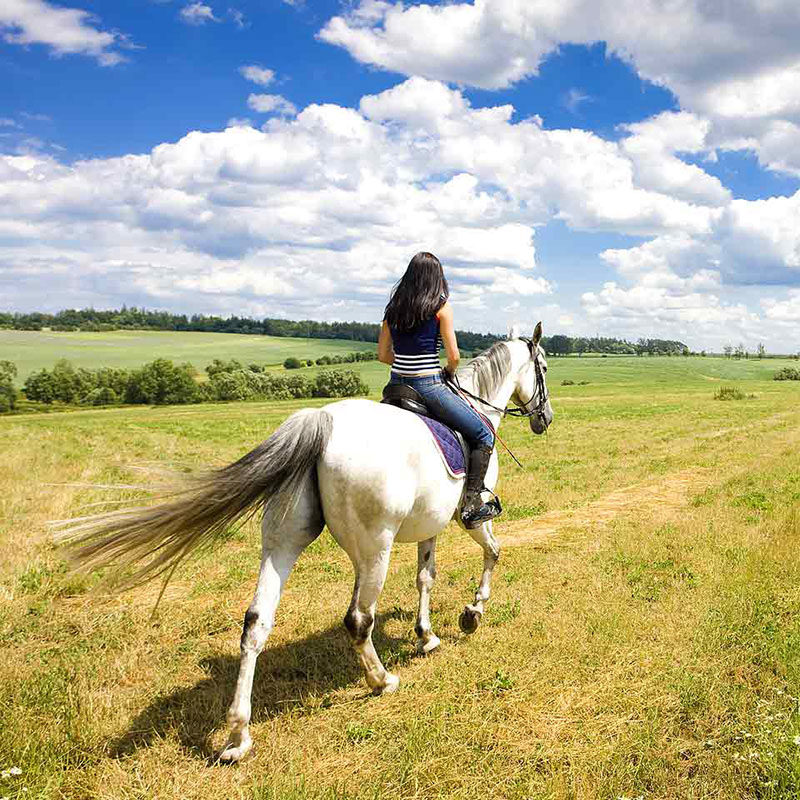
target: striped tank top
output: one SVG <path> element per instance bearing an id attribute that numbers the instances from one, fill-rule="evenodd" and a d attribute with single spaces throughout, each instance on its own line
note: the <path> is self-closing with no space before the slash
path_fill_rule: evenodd
<path id="1" fill-rule="evenodd" d="M 394 359 L 391 373 L 406 377 L 417 377 L 433 375 L 441 373 L 441 365 L 439 359 L 439 350 L 442 345 L 438 317 L 435 315 L 410 331 L 402 332 L 393 327 L 390 328 L 394 353 Z"/>

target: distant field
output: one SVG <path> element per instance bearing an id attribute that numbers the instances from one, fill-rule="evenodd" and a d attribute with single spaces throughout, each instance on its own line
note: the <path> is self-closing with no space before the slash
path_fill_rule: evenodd
<path id="1" fill-rule="evenodd" d="M 518 469 L 502 449 L 500 494 L 506 510 L 496 526 L 503 548 L 483 625 L 471 639 L 460 634 L 456 618 L 480 577 L 481 553 L 464 533 L 450 526 L 440 539 L 431 619 L 443 647 L 427 659 L 414 655 L 416 548 L 397 546 L 377 615 L 376 647 L 402 681 L 396 695 L 370 698 L 341 623 L 353 589 L 351 563 L 326 532 L 305 551 L 288 582 L 272 636 L 257 667 L 254 695 L 255 756 L 236 769 L 214 767 L 211 758 L 226 736 L 224 718 L 236 675 L 242 617 L 252 595 L 260 554 L 256 525 L 249 524 L 219 549 L 180 568 L 155 621 L 149 618 L 157 585 L 110 598 L 87 591 L 94 580 L 69 578 L 48 539 L 47 520 L 96 511 L 100 502 L 134 501 L 168 469 L 186 473 L 231 462 L 262 440 L 295 409 L 318 401 L 105 409 L 0 418 L 0 771 L 19 765 L 22 775 L 0 778 L 0 797 L 103 800 L 417 800 L 423 798 L 530 800 L 782 800 L 800 796 L 800 386 L 770 379 L 786 361 L 638 358 L 550 358 L 549 380 L 556 417 L 547 437 L 533 437 L 524 420 L 505 421 L 500 434 L 526 466 Z M 749 398 L 722 403 L 712 396 L 722 385 L 737 385 Z M 369 363 L 377 382 L 387 368 Z M 224 336 L 230 343 L 263 339 Z"/>
<path id="2" fill-rule="evenodd" d="M 273 366 L 282 370 L 282 361 L 291 356 L 306 359 L 358 351 L 375 351 L 375 343 L 212 333 L 123 331 L 100 333 L 64 332 L 35 332 L 0 330 L 0 359 L 8 359 L 17 364 L 19 386 L 32 371 L 53 365 L 61 357 L 78 366 L 90 368 L 105 366 L 133 368 L 159 357 L 179 362 L 189 361 L 200 371 L 214 359 L 237 359 L 245 364 L 253 362 Z M 617 391 L 620 386 L 641 389 L 650 386 L 655 392 L 660 387 L 722 382 L 739 379 L 754 380 L 771 378 L 775 371 L 786 365 L 798 366 L 798 362 L 788 359 L 751 359 L 739 361 L 714 357 L 650 357 L 591 356 L 549 357 L 552 382 L 559 382 L 564 379 L 590 382 L 591 388 L 577 386 L 563 387 L 567 395 Z M 378 362 L 362 362 L 338 366 L 359 372 L 373 394 L 378 393 L 388 378 L 388 368 Z M 310 367 L 298 372 L 311 376 L 328 367 Z"/>
<path id="3" fill-rule="evenodd" d="M 376 344 L 338 340 L 304 339 L 248 335 L 183 332 L 118 331 L 99 333 L 0 330 L 0 360 L 7 359 L 17 364 L 20 384 L 32 372 L 53 365 L 57 359 L 65 358 L 77 366 L 89 368 L 105 366 L 133 368 L 160 357 L 179 362 L 190 362 L 200 370 L 214 359 L 237 359 L 245 363 L 280 364 L 289 356 L 307 359 L 350 352 L 375 350 Z"/>

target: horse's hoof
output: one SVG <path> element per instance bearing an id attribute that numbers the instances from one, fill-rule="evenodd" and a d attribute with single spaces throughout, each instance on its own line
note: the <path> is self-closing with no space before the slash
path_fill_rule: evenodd
<path id="1" fill-rule="evenodd" d="M 469 607 L 465 607 L 459 618 L 459 625 L 462 632 L 469 635 L 474 633 L 478 628 L 482 615 L 480 611 L 474 610 Z"/>
<path id="2" fill-rule="evenodd" d="M 439 638 L 435 635 L 431 634 L 427 641 L 419 639 L 417 643 L 417 652 L 421 655 L 426 655 L 432 652 L 440 646 L 441 642 Z"/>
<path id="3" fill-rule="evenodd" d="M 241 762 L 252 750 L 252 741 L 235 746 L 228 745 L 218 756 L 218 760 L 223 763 L 230 764 Z"/>
<path id="4" fill-rule="evenodd" d="M 375 687 L 373 690 L 373 694 L 377 696 L 394 693 L 397 689 L 399 685 L 399 678 L 394 674 L 387 672 L 383 684 Z"/>

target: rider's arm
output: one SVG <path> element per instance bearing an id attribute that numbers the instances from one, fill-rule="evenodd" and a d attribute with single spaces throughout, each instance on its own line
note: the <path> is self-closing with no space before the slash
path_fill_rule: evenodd
<path id="1" fill-rule="evenodd" d="M 449 302 L 445 302 L 437 314 L 440 325 L 440 333 L 444 346 L 447 357 L 447 365 L 445 368 L 449 374 L 453 374 L 458 367 L 460 359 L 460 355 L 455 334 L 452 308 Z"/>
<path id="2" fill-rule="evenodd" d="M 391 335 L 387 322 L 384 319 L 380 332 L 378 344 L 378 360 L 383 363 L 391 365 L 394 361 L 394 353 Z"/>

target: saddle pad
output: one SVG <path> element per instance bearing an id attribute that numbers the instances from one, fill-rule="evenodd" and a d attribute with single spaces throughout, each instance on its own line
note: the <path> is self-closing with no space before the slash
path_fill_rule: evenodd
<path id="1" fill-rule="evenodd" d="M 457 478 L 463 477 L 466 473 L 465 451 L 461 437 L 456 435 L 453 430 L 442 423 L 429 417 L 420 417 L 421 421 L 427 425 L 448 471 L 452 477 Z"/>

